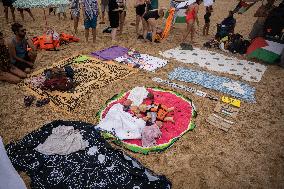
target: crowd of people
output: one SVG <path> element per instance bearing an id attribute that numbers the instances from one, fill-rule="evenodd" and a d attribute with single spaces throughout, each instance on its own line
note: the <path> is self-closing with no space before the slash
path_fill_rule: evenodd
<path id="1" fill-rule="evenodd" d="M 1 49 L 0 66 L 0 80 L 7 81 L 13 83 L 18 83 L 22 77 L 24 79 L 33 67 L 36 57 L 36 50 L 31 40 L 26 37 L 26 30 L 21 24 L 15 23 L 12 26 L 12 30 L 15 35 L 5 46 L 4 41 L 4 37 L 2 33 L 0 33 L 0 45 Z M 158 0 L 136 0 L 134 8 L 136 12 L 136 32 L 138 39 L 142 39 L 146 42 L 150 41 L 155 43 L 155 36 L 159 29 L 157 20 L 163 18 L 166 10 L 158 6 Z M 90 30 L 91 30 L 93 42 L 96 42 L 96 31 L 99 14 L 99 5 L 98 0 L 70 0 L 71 6 L 70 10 L 71 18 L 74 22 L 74 29 L 75 35 L 78 34 L 78 24 L 80 19 L 81 11 L 82 9 L 85 31 L 85 38 L 88 43 Z M 101 0 L 100 8 L 101 12 L 101 21 L 99 24 L 106 24 L 106 13 L 108 13 L 108 17 L 111 33 L 112 41 L 115 42 L 117 35 L 123 32 L 126 15 L 128 9 L 126 0 Z M 184 43 L 190 34 L 190 44 L 194 43 L 194 35 L 196 34 L 195 25 L 199 25 L 198 15 L 199 7 L 203 0 L 196 0 L 193 4 L 189 5 L 186 10 L 186 21 L 187 27 L 181 42 Z M 275 0 L 269 0 L 254 15 L 257 19 L 249 36 L 252 39 L 263 34 L 263 26 L 268 13 L 273 7 Z M 236 24 L 236 20 L 234 17 L 235 12 L 230 11 L 228 16 L 218 25 L 219 29 L 224 26 L 229 29 L 229 33 L 234 33 L 234 29 Z M 203 35 L 209 35 L 210 19 L 213 10 L 212 6 L 208 6 L 204 17 Z M 15 22 L 15 8 L 14 8 L 11 0 L 2 0 L 6 20 L 8 23 L 8 9 L 11 10 L 13 22 Z M 65 19 L 66 17 L 67 6 L 61 6 L 54 8 L 50 8 L 50 13 L 56 11 L 60 20 L 62 14 Z M 30 9 L 18 9 L 23 20 L 24 19 L 24 11 L 27 11 L 34 21 L 35 19 Z M 172 0 L 171 5 L 177 4 L 181 0 Z M 142 32 L 139 30 L 140 23 L 142 23 Z M 151 38 L 149 39 L 148 34 L 151 33 Z"/>

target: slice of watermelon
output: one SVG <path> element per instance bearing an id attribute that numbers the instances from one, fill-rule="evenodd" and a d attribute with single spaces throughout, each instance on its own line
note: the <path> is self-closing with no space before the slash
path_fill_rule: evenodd
<path id="1" fill-rule="evenodd" d="M 103 135 L 107 138 L 113 138 L 115 143 L 124 147 L 134 152 L 138 152 L 140 153 L 147 154 L 154 151 L 163 151 L 169 147 L 183 135 L 187 132 L 194 129 L 195 127 L 194 121 L 191 119 L 196 117 L 197 113 L 195 108 L 191 100 L 187 98 L 176 92 L 171 91 L 158 88 L 148 88 L 147 91 L 154 93 L 154 102 L 162 104 L 168 107 L 175 107 L 175 111 L 168 114 L 174 117 L 175 123 L 168 122 L 164 122 L 163 126 L 161 129 L 162 134 L 161 138 L 157 139 L 157 145 L 152 147 L 146 148 L 142 147 L 142 141 L 137 139 L 133 140 L 120 140 L 116 138 L 112 135 L 108 133 Z M 99 120 L 102 120 L 113 105 L 118 103 L 122 103 L 128 98 L 129 92 L 116 95 L 106 102 L 106 106 L 105 106 L 99 111 L 97 115 Z M 150 101 L 146 99 L 143 103 L 150 104 Z"/>

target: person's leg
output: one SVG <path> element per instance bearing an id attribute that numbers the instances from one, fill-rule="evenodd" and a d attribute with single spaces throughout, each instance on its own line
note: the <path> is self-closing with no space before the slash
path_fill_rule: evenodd
<path id="1" fill-rule="evenodd" d="M 63 13 L 64 20 L 68 19 L 67 18 L 66 12 Z"/>
<path id="2" fill-rule="evenodd" d="M 210 35 L 209 34 L 210 23 L 207 23 L 206 34 L 206 35 Z"/>
<path id="3" fill-rule="evenodd" d="M 73 17 L 74 22 L 74 26 L 75 34 L 79 33 L 78 32 L 78 29 L 79 17 Z"/>
<path id="4" fill-rule="evenodd" d="M 23 14 L 24 10 L 22 9 L 18 9 L 18 10 L 20 13 L 20 15 L 22 19 L 23 22 L 24 20 L 24 12 Z"/>
<path id="5" fill-rule="evenodd" d="M 30 16 L 33 20 L 34 22 L 35 20 L 35 19 L 30 9 L 25 10 L 27 11 Z"/>
<path id="6" fill-rule="evenodd" d="M 10 7 L 11 12 L 13 20 L 14 23 L 15 21 L 15 8 L 14 7 Z"/>
<path id="7" fill-rule="evenodd" d="M 58 14 L 58 19 L 61 20 L 61 18 L 60 13 L 56 13 Z"/>
<path id="8" fill-rule="evenodd" d="M 92 28 L 92 29 L 93 43 L 97 42 L 96 41 L 96 28 Z"/>
<path id="9" fill-rule="evenodd" d="M 139 25 L 141 18 L 139 15 L 136 15 L 136 33 L 139 37 Z"/>
<path id="10" fill-rule="evenodd" d="M 8 23 L 8 9 L 9 7 L 8 6 L 4 6 L 4 11 L 5 15 L 6 23 Z"/>
<path id="11" fill-rule="evenodd" d="M 16 84 L 20 82 L 21 80 L 20 78 L 16 76 L 11 73 L 7 72 L 0 72 L 0 80 L 3 81 L 8 82 L 14 84 Z"/>
<path id="12" fill-rule="evenodd" d="M 148 26 L 148 22 L 143 18 L 142 17 L 143 31 L 143 36 L 144 40 L 147 40 Z"/>
<path id="13" fill-rule="evenodd" d="M 193 41 L 195 33 L 194 22 L 193 24 L 192 22 L 190 31 L 191 35 L 191 43 L 195 42 Z"/>
<path id="14" fill-rule="evenodd" d="M 190 33 L 190 25 L 191 24 L 187 23 L 187 28 L 184 36 L 182 40 L 182 42 L 185 42 L 187 38 Z"/>
<path id="15" fill-rule="evenodd" d="M 202 29 L 203 32 L 202 33 L 204 37 L 206 34 L 206 22 L 203 27 L 203 31 Z"/>
<path id="16" fill-rule="evenodd" d="M 105 23 L 105 9 L 102 9 L 102 23 Z"/>
<path id="17" fill-rule="evenodd" d="M 123 32 L 124 22 L 125 24 L 126 13 L 124 10 L 121 14 L 120 12 L 120 19 L 119 17 L 120 23 L 119 25 L 120 29 L 119 33 L 122 34 Z"/>
<path id="18" fill-rule="evenodd" d="M 86 42 L 88 42 L 89 36 L 89 28 L 85 28 L 85 36 Z"/>
<path id="19" fill-rule="evenodd" d="M 25 72 L 14 66 L 13 65 L 10 69 L 10 72 L 15 75 L 19 77 L 20 78 L 26 78 L 27 76 L 27 74 Z"/>
<path id="20" fill-rule="evenodd" d="M 113 43 L 114 41 L 115 43 L 116 39 L 117 28 L 112 28 L 111 35 Z"/>

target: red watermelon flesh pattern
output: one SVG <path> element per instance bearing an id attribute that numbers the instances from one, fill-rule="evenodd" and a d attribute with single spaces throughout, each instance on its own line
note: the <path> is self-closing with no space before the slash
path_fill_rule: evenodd
<path id="1" fill-rule="evenodd" d="M 175 121 L 175 123 L 168 122 L 164 122 L 162 129 L 161 127 L 162 137 L 158 139 L 157 140 L 157 145 L 164 144 L 169 142 L 174 138 L 179 136 L 188 129 L 192 116 L 192 107 L 190 103 L 178 96 L 169 92 L 160 91 L 149 89 L 147 89 L 148 91 L 153 93 L 154 95 L 155 103 L 159 103 L 164 105 L 168 107 L 175 107 L 175 108 L 174 112 L 169 113 L 168 116 L 173 116 Z M 120 99 L 108 105 L 106 109 L 104 111 L 102 115 L 104 119 L 106 114 L 113 105 L 119 103 L 123 103 L 127 98 L 129 94 L 129 92 L 128 92 Z M 133 140 L 124 140 L 124 142 L 131 144 L 136 144 L 134 145 L 142 146 L 141 140 L 135 139 L 131 139 Z M 144 101 L 145 104 L 150 104 L 150 100 L 146 99 Z"/>

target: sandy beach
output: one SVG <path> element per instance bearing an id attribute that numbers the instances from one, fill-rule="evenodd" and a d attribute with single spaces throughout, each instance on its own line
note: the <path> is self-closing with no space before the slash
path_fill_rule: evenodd
<path id="1" fill-rule="evenodd" d="M 197 109 L 198 115 L 196 119 L 197 128 L 181 137 L 172 147 L 161 153 L 153 153 L 149 155 L 136 154 L 126 150 L 131 155 L 136 158 L 147 167 L 160 174 L 164 174 L 172 183 L 174 189 L 200 188 L 284 188 L 284 74 L 284 70 L 276 65 L 267 65 L 267 69 L 260 82 L 245 82 L 256 88 L 256 103 L 249 103 L 243 102 L 235 124 L 231 130 L 227 133 L 207 123 L 206 118 L 213 112 L 216 102 L 179 90 L 159 85 L 152 81 L 153 77 L 167 78 L 168 73 L 178 66 L 188 67 L 193 69 L 207 71 L 219 76 L 224 76 L 237 80 L 241 80 L 237 76 L 211 71 L 192 64 L 183 64 L 172 59 L 168 64 L 154 73 L 139 70 L 139 72 L 101 89 L 90 91 L 88 95 L 84 96 L 82 102 L 73 114 L 55 110 L 48 105 L 40 108 L 34 107 L 25 108 L 23 101 L 24 96 L 29 94 L 20 86 L 0 82 L 0 134 L 5 144 L 19 140 L 29 133 L 39 128 L 44 124 L 56 119 L 69 120 L 78 120 L 96 124 L 96 113 L 105 103 L 112 96 L 123 91 L 127 91 L 137 86 L 153 87 L 158 86 L 176 91 L 192 99 Z M 35 70 L 41 69 L 66 58 L 78 54 L 89 54 L 94 51 L 112 46 L 110 34 L 103 34 L 102 30 L 108 25 L 97 25 L 97 44 L 85 43 L 82 17 L 79 24 L 79 43 L 73 43 L 60 47 L 58 51 L 39 51 L 36 63 Z M 169 38 L 161 43 L 156 44 L 144 43 L 136 39 L 135 26 L 130 25 L 135 22 L 134 0 L 128 3 L 128 9 L 124 32 L 118 39 L 118 45 L 134 49 L 138 51 L 162 58 L 158 52 L 163 51 L 179 46 L 186 24 L 177 24 L 170 34 Z M 212 38 L 216 31 L 216 24 L 224 19 L 236 5 L 236 1 L 228 0 L 217 0 L 215 4 L 211 19 L 210 36 L 205 37 L 201 35 L 204 22 L 203 16 L 206 8 L 201 4 L 199 16 L 200 24 L 196 41 L 198 47 L 202 47 L 203 43 Z M 24 23 L 16 11 L 16 20 L 24 25 L 27 30 L 27 35 L 33 37 L 41 34 L 46 30 L 43 9 L 31 9 L 36 19 L 35 23 L 26 13 Z M 247 37 L 256 18 L 252 16 L 261 3 L 257 3 L 243 15 L 236 15 L 237 24 L 235 32 Z M 58 32 L 73 33 L 73 23 L 68 12 L 66 20 L 58 20 L 57 16 L 47 16 L 48 26 Z M 10 28 L 11 22 L 7 25 L 4 17 L 3 6 L 0 6 L 0 29 L 4 34 L 6 40 L 13 36 Z M 187 82 L 187 85 L 219 97 L 223 94 Z M 160 0 L 160 6 L 169 7 L 169 1 Z M 30 179 L 27 175 L 21 174 L 25 182 L 29 186 Z M 242 59 L 245 57 L 237 56 Z M 176 83 L 185 84 L 177 81 Z"/>

